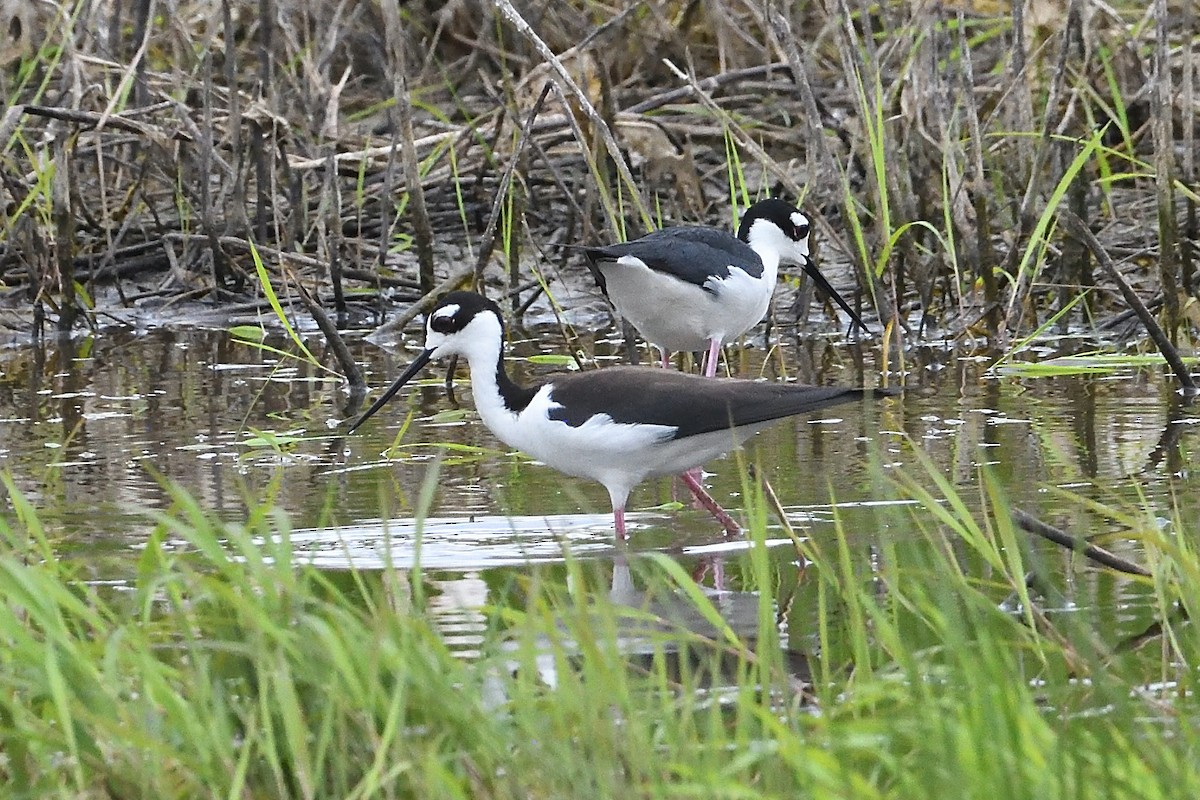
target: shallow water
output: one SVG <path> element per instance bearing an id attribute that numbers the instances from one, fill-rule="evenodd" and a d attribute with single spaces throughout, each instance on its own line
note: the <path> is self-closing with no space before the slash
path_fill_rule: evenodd
<path id="1" fill-rule="evenodd" d="M 629 546 L 614 547 L 607 495 L 601 486 L 566 477 L 505 450 L 472 415 L 465 373 L 458 380 L 458 411 L 444 395 L 444 368 L 427 370 L 427 381 L 393 401 L 353 437 L 343 437 L 344 423 L 360 410 L 335 375 L 237 341 L 218 329 L 138 331 L 116 330 L 66 343 L 14 344 L 0 351 L 0 460 L 16 486 L 33 502 L 60 552 L 80 559 L 97 581 L 127 578 L 153 523 L 144 512 L 171 502 L 164 481 L 176 482 L 222 519 L 241 520 L 251 499 L 269 496 L 290 515 L 292 547 L 305 559 L 326 569 L 409 567 L 419 558 L 449 632 L 477 627 L 476 609 L 532 564 L 562 564 L 565 550 L 611 568 L 615 556 L 654 550 L 675 554 L 706 583 L 736 593 L 753 588 L 743 576 L 746 546 L 726 540 L 708 515 L 672 501 L 686 493 L 667 479 L 642 484 L 631 498 Z M 742 454 L 710 463 L 707 484 L 720 503 L 737 508 L 746 485 L 738 458 L 759 466 L 801 536 L 832 538 L 836 510 L 850 542 L 860 541 L 866 558 L 878 536 L 908 537 L 935 523 L 929 510 L 908 500 L 889 479 L 934 486 L 922 457 L 977 510 L 980 466 L 987 465 L 1013 504 L 1080 534 L 1114 533 L 1107 546 L 1137 560 L 1139 552 L 1112 522 L 1058 496 L 1053 487 L 1133 511 L 1145 504 L 1166 521 L 1176 507 L 1184 519 L 1200 519 L 1200 494 L 1189 464 L 1197 445 L 1198 411 L 1182 407 L 1158 368 L 1127 369 L 1110 374 L 1039 378 L 991 375 L 991 355 L 926 344 L 905 353 L 906 389 L 903 398 L 838 407 L 810 419 L 788 420 L 759 435 Z M 880 373 L 880 340 L 851 343 L 836 335 L 782 335 L 772 350 L 732 350 L 737 375 L 793 376 L 804 382 L 877 385 Z M 1136 634 L 1149 620 L 1135 590 L 1119 579 L 1074 563 L 1069 555 L 1037 544 L 1060 567 L 1074 607 L 1091 608 L 1117 637 Z M 566 352 L 556 326 L 514 334 L 511 371 L 521 379 L 563 368 L 528 357 Z M 357 337 L 352 351 L 370 369 L 371 397 L 408 361 L 403 348 L 380 348 Z M 795 577 L 799 558 L 782 528 L 770 517 L 769 537 L 782 582 Z M 604 363 L 621 359 L 617 340 L 584 335 L 575 345 Z M 787 612 L 792 633 L 810 632 L 814 604 L 796 603 Z M 1038 355 L 1083 349 L 1089 344 L 1064 338 Z M 271 336 L 267 344 L 289 351 L 286 340 Z M 397 432 L 412 413 L 411 425 L 397 442 Z M 893 353 L 891 385 L 900 378 Z"/>

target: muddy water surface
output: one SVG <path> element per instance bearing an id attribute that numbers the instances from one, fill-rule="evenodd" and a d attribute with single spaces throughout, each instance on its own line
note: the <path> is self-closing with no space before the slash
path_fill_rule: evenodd
<path id="1" fill-rule="evenodd" d="M 215 515 L 237 522 L 249 504 L 268 496 L 289 515 L 294 548 L 325 569 L 405 567 L 421 559 L 449 628 L 483 602 L 498 602 L 496 587 L 535 564 L 561 564 L 564 548 L 612 567 L 618 584 L 625 578 L 613 544 L 607 494 L 601 486 L 563 476 L 504 449 L 473 416 L 465 372 L 459 377 L 457 410 L 444 393 L 444 369 L 429 368 L 424 382 L 388 407 L 351 438 L 340 433 L 359 410 L 338 378 L 311 365 L 234 340 L 222 329 L 115 331 L 67 342 L 13 343 L 0 350 L 0 465 L 35 507 L 61 553 L 80 559 L 99 581 L 127 578 L 153 524 L 144 512 L 170 504 L 164 481 L 176 482 Z M 892 482 L 910 480 L 940 495 L 928 470 L 945 477 L 972 508 L 979 508 L 979 468 L 987 464 L 1013 505 L 1084 534 L 1113 533 L 1108 546 L 1136 559 L 1137 547 L 1110 521 L 1063 500 L 1054 487 L 1132 511 L 1147 505 L 1168 525 L 1174 507 L 1185 519 L 1200 520 L 1200 493 L 1190 464 L 1197 447 L 1199 412 L 1181 407 L 1158 367 L 1096 374 L 1033 378 L 989 373 L 992 358 L 932 343 L 907 352 L 905 397 L 836 408 L 811 419 L 787 421 L 758 436 L 742 455 L 768 478 L 795 527 L 806 537 L 832 537 L 836 507 L 850 541 L 861 540 L 865 558 L 880 536 L 907 537 L 936 524 L 929 509 L 913 503 Z M 673 500 L 679 489 L 666 479 L 642 485 L 631 498 L 631 552 L 658 550 L 676 554 L 706 582 L 742 590 L 743 545 L 723 540 L 711 517 Z M 758 347 L 733 354 L 738 375 L 793 376 L 805 382 L 878 385 L 881 361 L 878 339 L 853 344 L 838 335 L 784 333 L 769 353 Z M 1092 609 L 1117 635 L 1136 632 L 1149 618 L 1134 589 L 1114 577 L 1072 564 L 1069 556 L 1038 544 L 1060 569 L 1075 607 Z M 539 357 L 566 352 L 556 327 L 515 332 L 510 370 L 523 379 L 564 368 Z M 373 396 L 409 359 L 403 341 L 380 347 L 359 338 L 352 344 L 357 358 L 369 367 Z M 745 475 L 732 456 L 709 464 L 709 489 L 726 507 L 740 507 Z M 769 535 L 782 580 L 795 571 L 798 556 L 774 518 Z M 621 346 L 610 336 L 585 336 L 577 346 L 605 363 L 620 360 Z M 1093 345 L 1068 339 L 1048 345 L 1037 358 Z M 292 350 L 284 338 L 270 337 L 269 346 Z M 812 613 L 797 609 L 794 627 Z M 900 378 L 893 356 L 890 384 Z"/>

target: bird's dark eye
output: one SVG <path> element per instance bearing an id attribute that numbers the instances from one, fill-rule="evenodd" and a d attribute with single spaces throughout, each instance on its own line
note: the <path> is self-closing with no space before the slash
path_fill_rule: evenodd
<path id="1" fill-rule="evenodd" d="M 797 240 L 802 239 L 808 236 L 810 231 L 810 226 L 806 223 L 795 226 L 794 238 Z"/>
<path id="2" fill-rule="evenodd" d="M 432 330 L 442 333 L 449 333 L 455 330 L 455 315 L 434 316 L 431 320 L 429 325 Z"/>

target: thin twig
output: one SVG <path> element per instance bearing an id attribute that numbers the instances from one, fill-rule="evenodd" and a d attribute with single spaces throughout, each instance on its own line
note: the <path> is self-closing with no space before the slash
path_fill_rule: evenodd
<path id="1" fill-rule="evenodd" d="M 788 74 L 790 68 L 794 76 L 794 69 L 786 62 L 776 62 L 769 64 L 727 71 L 698 81 L 697 85 L 703 92 L 710 92 L 731 83 L 767 76 L 775 72 Z M 681 100 L 685 100 L 691 97 L 695 90 L 691 85 L 660 92 L 623 110 L 626 113 L 644 113 Z"/>
<path id="2" fill-rule="evenodd" d="M 403 329 L 417 316 L 433 306 L 439 296 L 458 287 L 471 278 L 474 273 L 474 266 L 469 264 L 457 269 L 448 277 L 395 317 L 375 330 L 374 334 L 387 334 Z"/>
<path id="3" fill-rule="evenodd" d="M 1138 296 L 1120 274 L 1112 260 L 1091 231 L 1080 218 L 1069 210 L 1063 209 L 1059 214 L 1059 219 L 1073 236 L 1080 240 L 1088 248 L 1112 281 L 1116 284 L 1128 304 L 1135 312 L 1159 350 L 1175 373 L 1186 395 L 1191 396 L 1200 393 L 1186 365 L 1170 340 Z"/>
<path id="4" fill-rule="evenodd" d="M 306 308 L 326 338 L 341 369 L 348 382 L 352 392 L 366 392 L 366 383 L 362 371 L 352 355 L 336 327 L 317 300 L 311 295 L 299 280 L 285 271 Z"/>
<path id="5" fill-rule="evenodd" d="M 393 72 L 393 95 L 395 100 L 409 202 L 419 266 L 419 274 L 422 290 L 429 291 L 434 286 L 433 235 L 420 177 L 420 165 L 417 155 L 413 125 L 411 100 L 408 85 L 405 45 L 405 34 L 401 27 L 401 17 L 397 0 L 383 0 L 381 8 L 384 19 L 385 34 Z"/>
<path id="6" fill-rule="evenodd" d="M 70 122 L 92 129 L 111 128 L 122 130 L 164 142 L 172 139 L 180 141 L 192 141 L 194 137 L 181 131 L 168 131 L 160 127 L 136 121 L 114 114 L 106 115 L 99 113 L 75 109 L 59 108 L 37 105 L 14 106 L 6 111 L 4 131 L 8 131 L 8 116 L 26 114 Z M 9 137 L 5 135 L 0 140 L 5 140 Z"/>
<path id="7" fill-rule="evenodd" d="M 332 160 L 337 167 L 346 164 L 356 173 L 361 167 L 361 162 L 388 157 L 396 150 L 401 147 L 401 143 L 384 145 L 337 153 L 332 156 Z M 415 139 L 411 142 L 414 148 L 431 149 L 449 140 L 459 138 L 470 132 L 466 129 L 441 132 Z M 292 170 L 305 171 L 327 168 L 331 159 L 327 156 L 308 158 L 290 155 L 288 161 Z"/>
<path id="8" fill-rule="evenodd" d="M 649 230 L 653 228 L 653 218 L 648 210 L 623 154 L 611 131 L 586 94 L 572 78 L 560 60 L 508 0 L 494 0 L 495 5 L 515 28 L 530 41 L 557 78 L 560 86 L 572 94 L 587 118 L 599 133 L 608 153 L 627 188 L 645 227 Z M 585 142 L 581 140 L 580 145 L 585 147 Z"/>
<path id="9" fill-rule="evenodd" d="M 668 59 L 663 59 L 663 63 L 681 80 L 687 83 L 693 96 L 727 125 L 739 144 L 744 148 L 774 177 L 784 186 L 789 193 L 798 198 L 803 194 L 803 190 L 789 172 L 781 167 L 744 129 L 741 125 L 706 92 L 702 89 L 695 77 L 682 70 Z"/>
<path id="10" fill-rule="evenodd" d="M 474 269 L 477 283 L 481 281 L 483 270 L 494 249 L 498 224 L 504 200 L 511 182 L 513 173 L 526 144 L 530 139 L 530 133 L 534 121 L 537 117 L 551 88 L 551 83 L 547 81 L 526 118 L 525 125 L 521 128 L 520 137 L 503 172 L 494 194 L 488 222 L 480 242 L 480 250 Z"/>
<path id="11" fill-rule="evenodd" d="M 1123 573 L 1151 577 L 1152 573 L 1139 565 L 1114 554 L 1106 549 L 1090 543 L 1084 539 L 1050 525 L 1017 508 L 1013 508 L 1011 512 L 1013 521 L 1023 530 L 1032 533 L 1073 551 L 1077 552 L 1102 565 Z"/>

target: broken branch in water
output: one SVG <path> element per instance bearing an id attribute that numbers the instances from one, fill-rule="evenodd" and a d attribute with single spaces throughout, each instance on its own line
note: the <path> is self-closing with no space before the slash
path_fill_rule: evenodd
<path id="1" fill-rule="evenodd" d="M 1186 395 L 1193 396 L 1200 393 L 1187 367 L 1170 340 L 1138 296 L 1120 274 L 1111 258 L 1084 222 L 1072 211 L 1064 209 L 1058 217 L 1072 235 L 1087 247 L 1110 278 L 1117 286 L 1126 301 L 1142 323 L 1151 338 L 1175 373 Z"/>
<path id="2" fill-rule="evenodd" d="M 1011 512 L 1013 521 L 1023 530 L 1032 533 L 1073 551 L 1077 552 L 1102 565 L 1123 573 L 1147 577 L 1151 577 L 1151 573 L 1143 567 L 1114 554 L 1106 549 L 1090 543 L 1085 539 L 1076 536 L 1046 523 L 1019 509 L 1013 508 Z"/>

